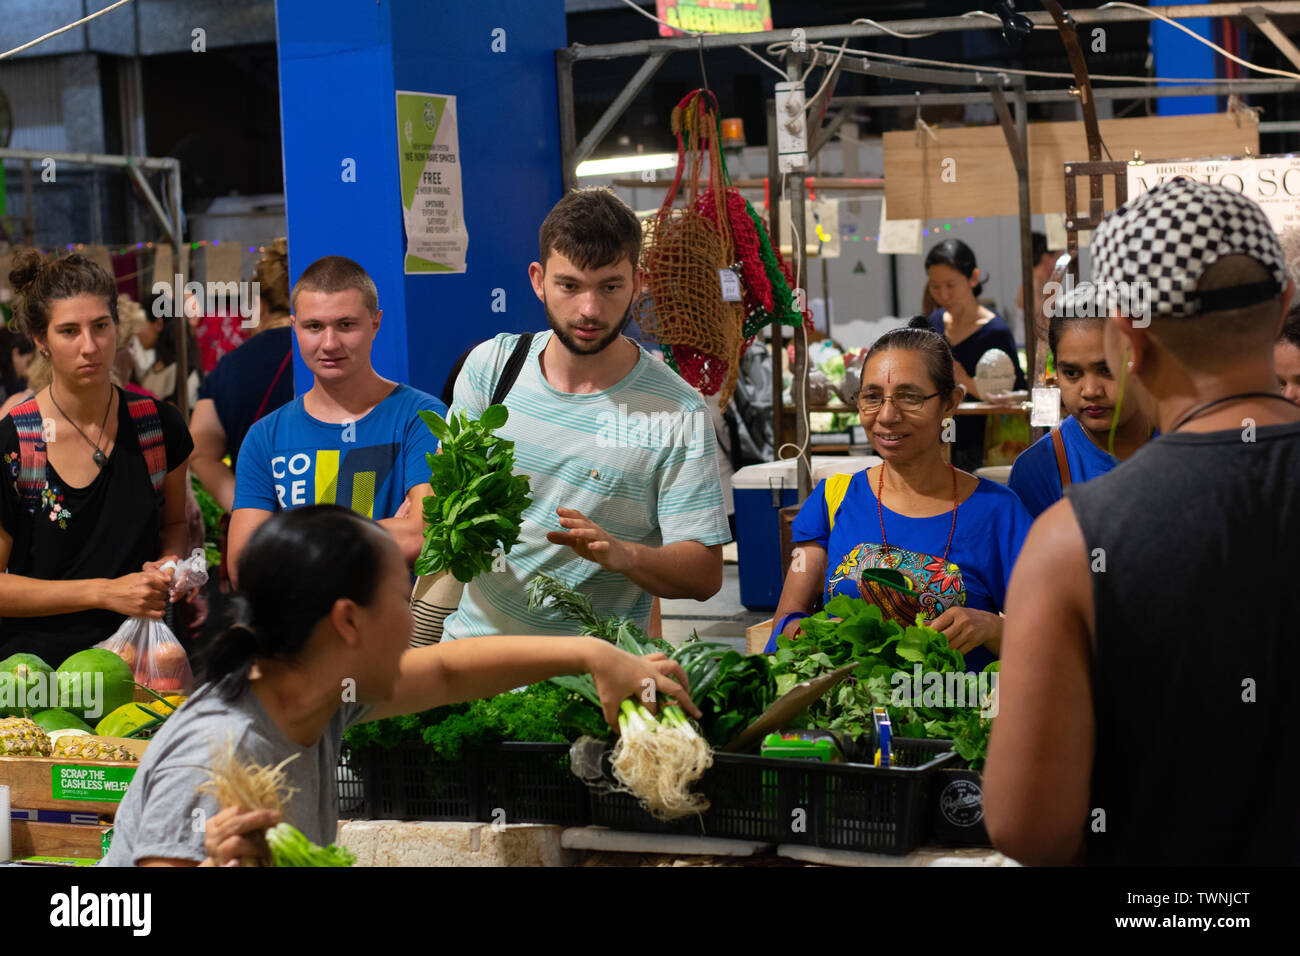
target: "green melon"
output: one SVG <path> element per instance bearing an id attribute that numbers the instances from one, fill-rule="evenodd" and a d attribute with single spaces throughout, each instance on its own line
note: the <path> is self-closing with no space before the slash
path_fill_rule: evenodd
<path id="1" fill-rule="evenodd" d="M 31 719 L 40 727 L 48 733 L 56 731 L 73 729 L 84 731 L 89 734 L 94 734 L 94 729 L 78 716 L 63 708 L 53 708 L 36 713 Z"/>
<path id="2" fill-rule="evenodd" d="M 134 696 L 134 675 L 124 660 L 113 652 L 100 648 L 92 648 L 75 653 L 58 667 L 59 706 L 88 721 L 94 722 L 126 703 L 131 702 Z"/>
<path id="3" fill-rule="evenodd" d="M 50 707 L 55 702 L 49 698 L 53 690 L 52 668 L 36 655 L 28 653 L 16 653 L 0 662 L 0 716 L 24 716 L 25 711 L 29 713 Z"/>

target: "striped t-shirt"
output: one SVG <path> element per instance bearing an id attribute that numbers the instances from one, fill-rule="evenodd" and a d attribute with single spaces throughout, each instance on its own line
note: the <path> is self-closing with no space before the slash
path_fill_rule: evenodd
<path id="1" fill-rule="evenodd" d="M 521 539 L 494 570 L 480 574 L 466 587 L 457 611 L 446 620 L 443 640 L 490 634 L 573 634 L 576 626 L 551 610 L 528 611 L 525 586 L 538 572 L 550 573 L 589 596 L 598 614 L 626 616 L 647 627 L 652 597 L 630 580 L 579 557 L 570 547 L 549 543 L 546 533 L 562 530 L 556 508 L 575 508 L 618 539 L 653 547 L 690 540 L 709 546 L 731 540 L 714 448 L 716 440 L 710 417 L 697 391 L 643 349 L 633 370 L 609 390 L 572 395 L 555 389 L 542 375 L 538 358 L 553 334 L 549 331 L 535 335 L 521 372 L 505 400 L 510 418 L 499 434 L 515 442 L 516 473 L 529 475 L 532 503 L 524 513 Z M 456 383 L 452 411 L 480 417 L 519 336 L 502 333 L 472 351 Z"/>

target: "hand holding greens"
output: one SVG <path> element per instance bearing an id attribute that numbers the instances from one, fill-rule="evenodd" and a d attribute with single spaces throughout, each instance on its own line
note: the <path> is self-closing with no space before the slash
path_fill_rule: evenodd
<path id="1" fill-rule="evenodd" d="M 458 580 L 468 583 L 475 575 L 490 570 L 498 545 L 507 554 L 519 539 L 523 513 L 530 503 L 528 476 L 514 475 L 514 443 L 492 434 L 508 421 L 508 410 L 503 405 L 493 405 L 477 420 L 467 418 L 463 413 L 450 415 L 447 421 L 432 411 L 419 411 L 420 417 L 441 444 L 440 453 L 427 455 L 433 494 L 424 499 L 425 542 L 415 564 L 416 574 L 423 576 L 449 570 Z"/>

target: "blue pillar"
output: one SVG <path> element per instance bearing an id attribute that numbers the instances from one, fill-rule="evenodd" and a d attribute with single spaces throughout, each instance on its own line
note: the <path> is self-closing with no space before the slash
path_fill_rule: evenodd
<path id="1" fill-rule="evenodd" d="M 1160 76 L 1205 78 L 1208 83 L 1216 78 L 1216 54 L 1211 48 L 1172 26 L 1159 20 L 1151 20 L 1151 43 L 1155 75 Z M 1192 97 L 1166 97 L 1157 99 L 1158 115 L 1212 114 L 1217 111 L 1216 96 L 1196 96 Z M 1213 40 L 1212 22 L 1208 17 L 1177 22 L 1208 40 Z M 1187 5 L 1202 4 L 1208 0 L 1183 0 Z M 1159 84 L 1165 86 L 1178 84 Z"/>
<path id="2" fill-rule="evenodd" d="M 427 0 L 276 0 L 283 151 L 291 281 L 320 256 L 337 253 L 357 260 L 376 281 L 383 319 L 371 358 L 379 374 L 438 395 L 451 366 L 466 346 L 500 332 L 545 328 L 545 320 L 527 278 L 527 264 L 537 258 L 537 232 L 544 215 L 562 194 L 554 52 L 567 44 L 563 0 L 475 0 L 463 3 L 432 3 Z M 465 226 L 468 236 L 467 266 L 464 274 L 404 275 L 405 241 L 400 190 L 395 92 L 399 90 L 456 96 Z M 296 356 L 295 383 L 300 394 L 310 386 L 310 373 Z M 355 181 L 347 181 L 344 164 L 355 163 Z"/>

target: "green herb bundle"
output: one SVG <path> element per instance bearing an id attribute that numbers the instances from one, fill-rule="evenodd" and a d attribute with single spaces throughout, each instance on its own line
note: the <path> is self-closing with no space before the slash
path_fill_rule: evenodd
<path id="1" fill-rule="evenodd" d="M 858 665 L 847 680 L 812 705 L 792 726 L 840 730 L 855 736 L 872 731 L 872 707 L 886 705 L 896 736 L 953 739 L 955 751 L 974 769 L 982 768 L 992 721 L 980 715 L 978 678 L 966 672 L 963 655 L 950 647 L 943 634 L 919 624 L 905 628 L 893 621 L 885 621 L 878 607 L 864 600 L 838 594 L 827 603 L 825 610 L 802 621 L 803 635 L 797 639 L 778 637 L 773 666 L 778 694 L 787 692 L 792 686 L 853 662 Z M 895 705 L 895 690 L 904 686 L 903 677 L 913 684 L 918 664 L 922 675 L 939 674 L 945 686 L 960 687 L 961 696 L 970 706 L 944 706 L 929 699 L 918 687 L 903 695 L 902 707 Z M 984 669 L 996 673 L 998 662 Z"/>
<path id="2" fill-rule="evenodd" d="M 424 543 L 415 565 L 416 574 L 423 576 L 449 570 L 458 580 L 468 583 L 475 575 L 490 570 L 498 545 L 507 554 L 519 538 L 523 513 L 530 503 L 528 476 L 514 475 L 514 443 L 492 434 L 508 421 L 508 411 L 503 405 L 492 405 L 477 421 L 457 413 L 446 420 L 432 411 L 419 411 L 420 417 L 441 444 L 440 454 L 427 454 L 433 494 L 423 499 Z"/>
<path id="3" fill-rule="evenodd" d="M 581 635 L 600 637 L 633 654 L 644 655 L 661 652 L 680 664 L 687 677 L 691 696 L 704 715 L 700 723 L 702 732 L 712 746 L 723 746 L 760 714 L 775 698 L 775 686 L 768 660 L 761 655 L 746 656 L 724 644 L 701 641 L 696 633 L 676 647 L 665 641 L 652 639 L 626 618 L 601 618 L 595 612 L 589 598 L 550 575 L 535 576 L 528 584 L 529 606 L 534 609 L 548 603 L 579 626 Z M 599 698 L 591 675 L 568 675 L 552 678 L 553 683 L 579 694 L 600 709 Z"/>
<path id="4" fill-rule="evenodd" d="M 220 521 L 225 512 L 199 481 L 197 477 L 191 475 L 191 485 L 203 519 L 204 529 L 204 546 L 207 568 L 219 567 L 221 561 L 220 543 L 221 539 Z"/>
<path id="5" fill-rule="evenodd" d="M 593 723 L 603 731 L 607 729 L 599 709 L 593 710 L 585 700 L 576 699 L 567 690 L 543 681 L 523 689 L 465 703 L 445 706 L 414 714 L 405 714 L 353 726 L 345 733 L 345 742 L 356 751 L 370 747 L 391 748 L 406 742 L 422 742 L 430 746 L 437 758 L 448 761 L 460 760 L 466 748 L 500 741 L 569 742 L 584 733 Z"/>

